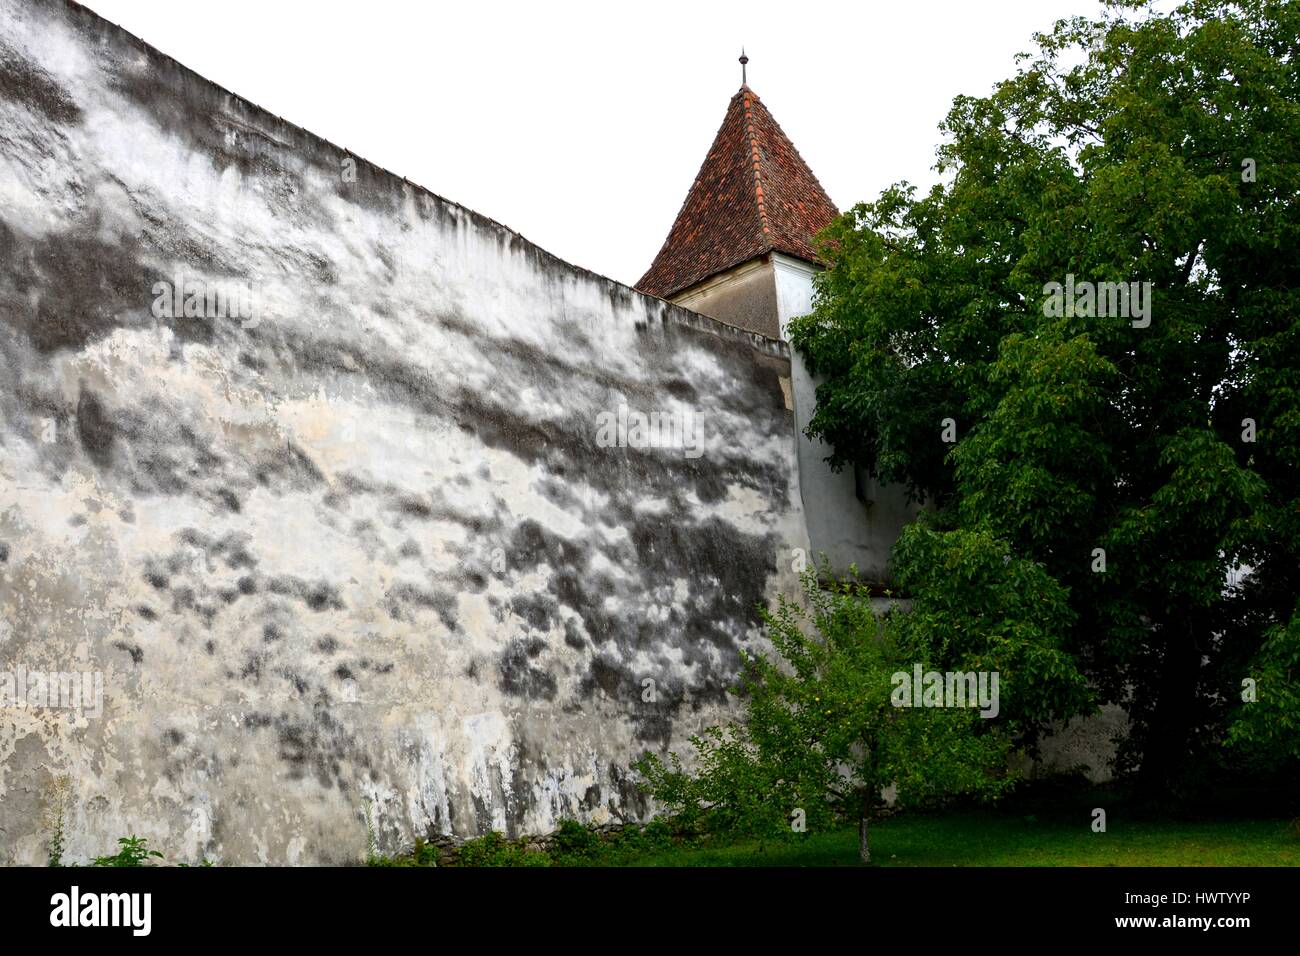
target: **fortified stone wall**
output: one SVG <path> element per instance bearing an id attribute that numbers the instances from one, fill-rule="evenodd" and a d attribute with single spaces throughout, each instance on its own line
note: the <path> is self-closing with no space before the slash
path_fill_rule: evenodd
<path id="1" fill-rule="evenodd" d="M 391 851 L 426 833 L 546 832 L 564 815 L 597 821 L 645 813 L 626 768 L 644 750 L 682 749 L 688 734 L 724 718 L 741 648 L 760 638 L 756 606 L 794 587 L 790 549 L 808 547 L 800 508 L 786 345 L 666 304 L 557 260 L 511 231 L 348 154 L 222 90 L 81 7 L 52 0 L 0 0 L 0 698 L 0 864 L 44 862 L 51 783 L 66 776 L 67 861 L 85 861 L 134 832 L 175 860 L 268 863 L 355 862 L 367 849 L 363 806 L 370 804 L 380 845 Z M 636 416 L 654 412 L 665 429 L 648 446 Z"/>

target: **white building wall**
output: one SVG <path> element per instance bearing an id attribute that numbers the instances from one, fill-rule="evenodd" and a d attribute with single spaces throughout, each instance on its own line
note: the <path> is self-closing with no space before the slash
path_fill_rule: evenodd
<path id="1" fill-rule="evenodd" d="M 816 409 L 816 390 L 819 380 L 810 375 L 801 356 L 792 348 L 792 384 L 800 481 L 809 538 L 815 555 L 825 554 L 835 571 L 842 573 L 854 564 L 865 579 L 875 581 L 887 579 L 889 554 L 903 526 L 915 516 L 918 507 L 909 503 L 900 487 L 884 487 L 873 477 L 864 476 L 861 498 L 858 494 L 852 469 L 834 472 L 826 461 L 831 449 L 819 439 L 809 438 L 805 431 Z M 773 258 L 781 339 L 787 341 L 787 326 L 792 319 L 812 312 L 814 266 L 794 258 L 774 253 Z"/>
<path id="2" fill-rule="evenodd" d="M 354 863 L 367 852 L 367 808 L 380 849 L 393 852 L 430 833 L 545 832 L 570 816 L 601 823 L 647 812 L 628 766 L 646 750 L 690 752 L 688 736 L 731 718 L 742 652 L 762 638 L 757 602 L 796 590 L 789 553 L 808 546 L 799 509 L 785 347 L 569 266 L 501 226 L 352 156 L 214 86 L 80 7 L 50 0 L 0 0 L 0 440 L 0 865 L 44 863 L 51 784 L 66 776 L 65 860 L 83 863 L 136 833 L 176 862 Z M 253 317 L 180 317 L 158 306 L 156 285 L 253 289 Z M 682 424 L 678 440 L 610 439 L 600 423 L 622 410 Z M 93 674 L 102 693 L 83 707 L 52 705 L 32 675 Z"/>

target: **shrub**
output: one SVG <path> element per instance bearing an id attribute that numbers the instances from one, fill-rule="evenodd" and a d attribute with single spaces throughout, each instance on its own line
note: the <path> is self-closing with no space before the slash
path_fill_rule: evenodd
<path id="1" fill-rule="evenodd" d="M 149 858 L 156 858 L 161 860 L 163 856 L 161 852 L 147 849 L 147 839 L 132 836 L 127 838 L 119 838 L 118 843 L 121 847 L 116 855 L 95 858 L 91 865 L 97 867 L 142 867 L 148 865 Z"/>

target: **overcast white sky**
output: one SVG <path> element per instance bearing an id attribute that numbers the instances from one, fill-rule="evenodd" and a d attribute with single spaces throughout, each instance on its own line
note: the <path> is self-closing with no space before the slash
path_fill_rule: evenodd
<path id="1" fill-rule="evenodd" d="M 938 124 L 957 93 L 982 94 L 1014 71 L 1014 55 L 1060 16 L 1097 13 L 1098 0 L 881 0 L 709 2 L 419 2 L 415 0 L 83 0 L 90 8 L 231 91 L 381 166 L 504 223 L 564 259 L 629 284 L 638 280 L 659 248 L 740 82 L 739 54 L 742 43 L 750 57 L 749 80 L 841 209 L 872 197 L 894 180 L 930 184 Z"/>

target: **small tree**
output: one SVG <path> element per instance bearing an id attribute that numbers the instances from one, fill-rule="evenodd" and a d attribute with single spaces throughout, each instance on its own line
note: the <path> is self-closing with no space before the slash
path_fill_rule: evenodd
<path id="1" fill-rule="evenodd" d="M 711 728 L 690 739 L 697 753 L 696 772 L 688 772 L 675 752 L 664 761 L 648 753 L 637 763 L 644 789 L 683 821 L 716 831 L 766 836 L 792 832 L 792 818 L 813 831 L 848 819 L 859 824 L 861 860 L 870 861 L 869 824 L 882 804 L 881 791 L 893 783 L 903 806 L 961 794 L 994 800 L 1014 782 L 1008 766 L 1009 736 L 971 707 L 897 706 L 891 698 L 902 674 L 911 679 L 916 664 L 929 671 L 931 650 L 914 641 L 915 630 L 896 626 L 892 615 L 881 616 L 850 582 L 836 582 L 823 590 L 811 570 L 804 578 L 807 609 L 782 598 L 775 613 L 765 613 L 767 631 L 776 654 L 746 658 L 740 690 L 747 710 L 745 723 Z M 813 623 L 815 634 L 804 633 L 805 621 Z"/>

